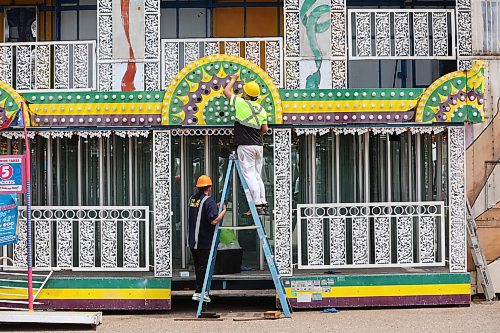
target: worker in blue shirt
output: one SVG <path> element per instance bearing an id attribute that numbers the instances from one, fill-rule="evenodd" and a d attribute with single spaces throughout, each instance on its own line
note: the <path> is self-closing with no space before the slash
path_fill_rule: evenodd
<path id="1" fill-rule="evenodd" d="M 190 198 L 189 205 L 188 243 L 193 257 L 195 269 L 196 283 L 196 290 L 192 297 L 193 301 L 199 301 L 202 289 L 209 258 L 210 250 L 216 226 L 223 218 L 226 212 L 225 204 L 220 214 L 218 211 L 218 206 L 214 199 L 210 196 L 212 189 L 212 181 L 210 177 L 206 175 L 202 175 L 198 178 L 196 186 L 198 191 Z M 209 295 L 204 295 L 204 302 L 210 302 Z"/>

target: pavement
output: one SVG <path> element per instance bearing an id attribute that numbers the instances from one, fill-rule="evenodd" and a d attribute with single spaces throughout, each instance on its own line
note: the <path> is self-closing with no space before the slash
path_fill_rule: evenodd
<path id="1" fill-rule="evenodd" d="M 469 307 L 392 308 L 388 309 L 341 309 L 336 313 L 322 313 L 318 310 L 295 311 L 292 319 L 245 321 L 234 321 L 233 318 L 254 318 L 262 315 L 263 311 L 274 310 L 274 299 L 269 297 L 255 297 L 251 298 L 233 297 L 215 298 L 208 311 L 220 313 L 223 321 L 177 321 L 178 318 L 194 317 L 195 304 L 185 297 L 180 300 L 174 300 L 175 311 L 160 313 L 105 313 L 102 325 L 97 327 L 96 332 L 137 332 L 141 333 L 152 332 L 209 332 L 222 333 L 307 332 L 411 332 L 500 332 L 500 301 L 492 303 L 474 303 Z M 92 331 L 90 327 L 58 326 L 38 326 L 0 325 L 0 332 L 61 332 Z"/>

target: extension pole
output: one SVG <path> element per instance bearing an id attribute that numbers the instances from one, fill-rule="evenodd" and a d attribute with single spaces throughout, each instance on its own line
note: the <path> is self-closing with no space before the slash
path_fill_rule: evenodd
<path id="1" fill-rule="evenodd" d="M 31 191 L 30 180 L 31 176 L 30 167 L 30 148 L 25 111 L 25 103 L 22 101 L 21 108 L 23 123 L 23 127 L 25 143 L 25 168 L 26 190 L 26 205 L 27 241 L 27 255 L 28 277 L 28 310 L 33 312 L 33 283 L 32 260 L 32 237 L 31 214 Z"/>

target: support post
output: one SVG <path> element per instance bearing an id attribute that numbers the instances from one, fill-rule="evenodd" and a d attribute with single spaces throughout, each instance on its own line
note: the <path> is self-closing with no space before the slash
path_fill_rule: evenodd
<path id="1" fill-rule="evenodd" d="M 281 275 L 292 275 L 292 192 L 291 143 L 291 129 L 273 129 L 274 151 L 274 226 L 275 242 L 274 247 L 276 264 Z"/>
<path id="2" fill-rule="evenodd" d="M 448 154 L 449 168 L 449 258 L 449 266 L 450 272 L 465 272 L 467 265 L 466 261 L 467 257 L 466 252 L 467 240 L 465 220 L 466 216 L 465 177 L 465 127 L 449 127 L 449 150 Z"/>
<path id="3" fill-rule="evenodd" d="M 154 198 L 153 197 L 154 206 L 154 273 L 156 277 L 172 277 L 172 230 L 171 197 L 171 138 L 170 131 L 153 131 L 153 167 L 154 179 L 153 188 Z"/>

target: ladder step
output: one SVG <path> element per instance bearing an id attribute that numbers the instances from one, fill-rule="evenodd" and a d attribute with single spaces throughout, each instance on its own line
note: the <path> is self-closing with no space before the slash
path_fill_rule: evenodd
<path id="1" fill-rule="evenodd" d="M 235 227 L 229 226 L 220 226 L 219 229 L 236 230 L 253 230 L 258 228 L 258 227 L 254 225 L 255 226 L 233 226 Z"/>

